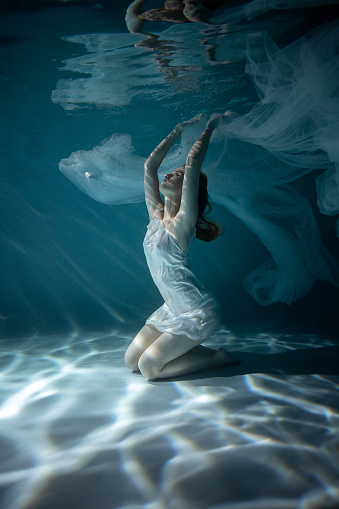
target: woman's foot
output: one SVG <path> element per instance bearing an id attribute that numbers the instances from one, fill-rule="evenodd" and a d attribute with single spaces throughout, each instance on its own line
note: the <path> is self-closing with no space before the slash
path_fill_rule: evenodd
<path id="1" fill-rule="evenodd" d="M 229 353 L 223 348 L 219 348 L 215 353 L 214 355 L 215 367 L 220 367 L 234 364 L 238 364 L 241 363 L 241 359 L 238 358 L 234 356 Z"/>

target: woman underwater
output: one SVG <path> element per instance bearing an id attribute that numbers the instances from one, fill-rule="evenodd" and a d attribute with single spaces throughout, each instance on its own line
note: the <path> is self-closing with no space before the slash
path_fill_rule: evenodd
<path id="1" fill-rule="evenodd" d="M 144 177 L 145 197 L 150 221 L 143 245 L 150 272 L 165 302 L 147 321 L 128 348 L 125 357 L 126 366 L 132 370 L 138 370 L 147 378 L 154 379 L 185 375 L 204 369 L 219 367 L 238 362 L 239 361 L 222 348 L 217 351 L 200 346 L 205 339 L 214 334 L 219 324 L 219 311 L 218 304 L 191 272 L 188 254 L 190 244 L 195 235 L 202 240 L 209 241 L 215 239 L 221 232 L 214 222 L 204 217 L 204 209 L 208 207 L 207 178 L 200 170 L 206 154 L 211 136 L 213 131 L 228 113 L 224 115 L 213 115 L 207 123 L 205 129 L 188 154 L 185 165 L 166 175 L 159 188 L 157 171 L 168 151 L 183 131 L 200 117 L 178 124 L 170 134 L 159 144 L 146 161 Z M 161 197 L 160 190 L 164 198 L 164 203 Z"/>

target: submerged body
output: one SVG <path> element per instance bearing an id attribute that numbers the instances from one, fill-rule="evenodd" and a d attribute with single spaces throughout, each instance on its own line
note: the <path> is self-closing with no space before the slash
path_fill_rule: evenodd
<path id="1" fill-rule="evenodd" d="M 214 115 L 208 122 L 203 132 L 190 150 L 186 160 L 186 165 L 166 175 L 159 188 L 158 168 L 174 142 L 189 125 L 200 120 L 200 116 L 177 125 L 174 129 L 155 149 L 145 163 L 144 183 L 146 204 L 149 213 L 150 221 L 144 242 L 145 253 L 152 277 L 165 301 L 164 305 L 151 316 L 128 348 L 125 358 L 126 366 L 133 370 L 138 370 L 148 378 L 165 378 L 193 373 L 199 370 L 238 362 L 223 349 L 216 351 L 198 345 L 215 332 L 219 323 L 219 313 L 217 303 L 190 270 L 188 250 L 196 231 L 200 239 L 208 241 L 215 239 L 220 233 L 218 226 L 206 217 L 204 211 L 208 207 L 207 178 L 200 170 L 206 154 L 212 133 L 225 115 Z"/>
<path id="2" fill-rule="evenodd" d="M 209 23 L 209 18 L 215 9 L 222 6 L 229 8 L 237 6 L 246 3 L 246 0 L 166 0 L 162 8 L 152 9 L 142 12 L 141 9 L 147 0 L 134 0 L 127 9 L 125 19 L 128 30 L 133 33 L 141 32 L 145 20 L 154 21 L 158 20 L 181 24 L 181 23 L 198 22 Z"/>

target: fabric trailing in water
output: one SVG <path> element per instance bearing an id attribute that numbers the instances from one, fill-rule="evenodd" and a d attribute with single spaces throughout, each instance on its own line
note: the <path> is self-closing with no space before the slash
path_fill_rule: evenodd
<path id="1" fill-rule="evenodd" d="M 320 211 L 325 214 L 336 215 L 339 211 L 339 24 L 336 20 L 323 26 L 281 50 L 269 37 L 252 38 L 248 44 L 246 72 L 251 76 L 259 97 L 257 104 L 245 115 L 231 117 L 214 132 L 203 169 L 208 174 L 210 195 L 214 201 L 225 207 L 244 222 L 259 238 L 273 256 L 246 278 L 245 288 L 259 304 L 266 305 L 279 301 L 289 303 L 306 295 L 316 280 L 321 279 L 339 285 L 339 263 L 327 252 L 322 244 L 317 224 L 309 202 L 289 183 L 314 170 L 323 171 L 315 180 Z M 90 151 L 78 151 L 60 162 L 60 170 L 83 191 L 96 200 L 111 204 L 136 202 L 143 200 L 143 184 L 140 169 L 146 159 L 135 153 L 131 137 L 124 134 L 115 134 Z M 167 156 L 160 168 L 163 173 L 183 164 L 192 145 L 204 128 L 207 118 L 204 114 L 199 123 L 189 128 L 183 135 L 180 143 Z"/>

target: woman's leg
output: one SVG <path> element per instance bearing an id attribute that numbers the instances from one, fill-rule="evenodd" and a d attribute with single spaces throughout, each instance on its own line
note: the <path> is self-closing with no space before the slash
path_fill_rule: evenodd
<path id="1" fill-rule="evenodd" d="M 153 325 L 146 324 L 139 332 L 129 346 L 126 352 L 125 357 L 125 362 L 126 366 L 132 370 L 138 370 L 138 364 L 140 357 L 143 353 L 162 333 L 156 329 Z"/>
<path id="2" fill-rule="evenodd" d="M 175 335 L 168 333 L 163 333 L 144 351 L 139 360 L 138 367 L 144 376 L 151 379 L 164 378 L 169 378 L 174 376 L 191 374 L 200 370 L 219 367 L 240 362 L 239 360 L 231 355 L 225 350 L 221 348 L 217 351 L 201 346 L 198 341 L 192 339 L 185 335 Z"/>

